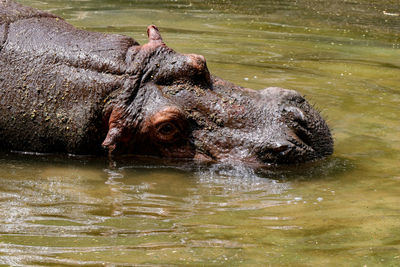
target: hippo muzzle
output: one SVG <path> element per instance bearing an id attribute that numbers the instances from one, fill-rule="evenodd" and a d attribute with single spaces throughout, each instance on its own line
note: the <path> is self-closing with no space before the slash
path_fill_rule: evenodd
<path id="1" fill-rule="evenodd" d="M 274 122 L 278 126 L 267 126 L 265 130 L 267 136 L 270 136 L 269 140 L 265 141 L 258 151 L 259 159 L 263 162 L 288 163 L 302 162 L 324 157 L 333 153 L 333 141 L 328 126 L 317 111 L 296 91 L 279 88 L 275 87 L 267 88 L 260 92 L 263 96 L 270 107 L 265 109 L 271 110 L 269 116 L 276 118 Z"/>
<path id="2" fill-rule="evenodd" d="M 317 111 L 296 91 L 273 87 L 258 91 L 235 86 L 215 77 L 213 96 L 218 95 L 219 101 L 210 101 L 215 105 L 209 105 L 207 115 L 202 120 L 208 122 L 208 126 L 194 131 L 193 136 L 196 146 L 200 148 L 201 152 L 218 161 L 242 161 L 254 164 L 284 164 L 304 162 L 328 156 L 333 152 L 333 141 L 328 126 Z"/>

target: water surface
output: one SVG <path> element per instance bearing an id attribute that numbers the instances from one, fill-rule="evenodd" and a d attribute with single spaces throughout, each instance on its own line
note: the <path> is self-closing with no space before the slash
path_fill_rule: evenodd
<path id="1" fill-rule="evenodd" d="M 96 1 L 24 0 L 23 3 L 53 12 L 78 27 L 89 30 L 130 35 L 142 44 L 146 42 L 146 25 L 157 24 L 168 46 L 182 53 L 196 53 L 205 55 L 210 72 L 241 85 L 257 89 L 269 86 L 278 86 L 298 90 L 317 106 L 328 120 L 335 136 L 335 152 L 332 157 L 318 162 L 274 169 L 256 170 L 243 166 L 194 166 L 188 163 L 170 164 L 141 162 L 125 163 L 112 167 L 106 159 L 59 156 L 41 156 L 6 153 L 0 154 L 0 264 L 17 266 L 128 265 L 262 266 L 399 266 L 400 262 L 400 10 L 399 1 L 335 0 L 326 1 L 312 0 L 266 0 L 244 1 L 231 0 L 189 1 L 178 0 L 166 1 Z"/>

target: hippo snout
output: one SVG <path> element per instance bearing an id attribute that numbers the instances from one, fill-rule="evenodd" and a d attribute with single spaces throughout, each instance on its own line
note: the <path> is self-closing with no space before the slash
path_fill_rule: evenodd
<path id="1" fill-rule="evenodd" d="M 260 160 L 264 162 L 281 163 L 287 163 L 302 162 L 324 157 L 333 153 L 333 142 L 328 125 L 321 116 L 305 99 L 299 92 L 292 90 L 284 89 L 276 87 L 271 87 L 260 91 L 267 105 L 266 109 L 271 112 L 267 115 L 277 118 L 271 124 L 272 126 L 267 126 L 266 133 L 268 141 L 265 142 L 258 154 Z"/>

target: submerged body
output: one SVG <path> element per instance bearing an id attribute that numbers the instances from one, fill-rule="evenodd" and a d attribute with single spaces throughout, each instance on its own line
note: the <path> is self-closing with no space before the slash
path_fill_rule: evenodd
<path id="1" fill-rule="evenodd" d="M 148 26 L 149 42 L 143 46 L 127 36 L 89 32 L 77 29 L 56 16 L 27 7 L 8 0 L 0 0 L 0 115 L 0 149 L 42 152 L 62 152 L 78 154 L 101 154 L 104 146 L 112 155 L 125 154 L 148 155 L 173 158 L 190 158 L 208 160 L 235 160 L 262 163 L 296 163 L 323 157 L 332 154 L 333 143 L 329 129 L 324 121 L 298 92 L 277 88 L 267 88 L 261 92 L 237 86 L 209 74 L 204 57 L 192 54 L 188 55 L 179 54 L 166 46 L 155 26 Z"/>

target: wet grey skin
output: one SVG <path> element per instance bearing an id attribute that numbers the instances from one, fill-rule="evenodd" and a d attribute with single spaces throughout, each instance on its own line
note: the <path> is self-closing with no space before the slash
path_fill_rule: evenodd
<path id="1" fill-rule="evenodd" d="M 283 164 L 299 163 L 325 157 L 333 153 L 333 142 L 329 128 L 318 112 L 296 91 L 273 87 L 258 91 L 238 86 L 210 74 L 203 56 L 192 54 L 180 54 L 165 45 L 156 26 L 150 25 L 147 31 L 149 40 L 147 44 L 141 45 L 131 38 L 121 35 L 97 33 L 76 29 L 61 18 L 8 0 L 0 0 L 0 149 L 51 153 L 104 154 L 104 148 L 112 158 L 128 154 L 168 158 L 193 159 L 199 161 L 245 162 L 251 164 Z"/>

